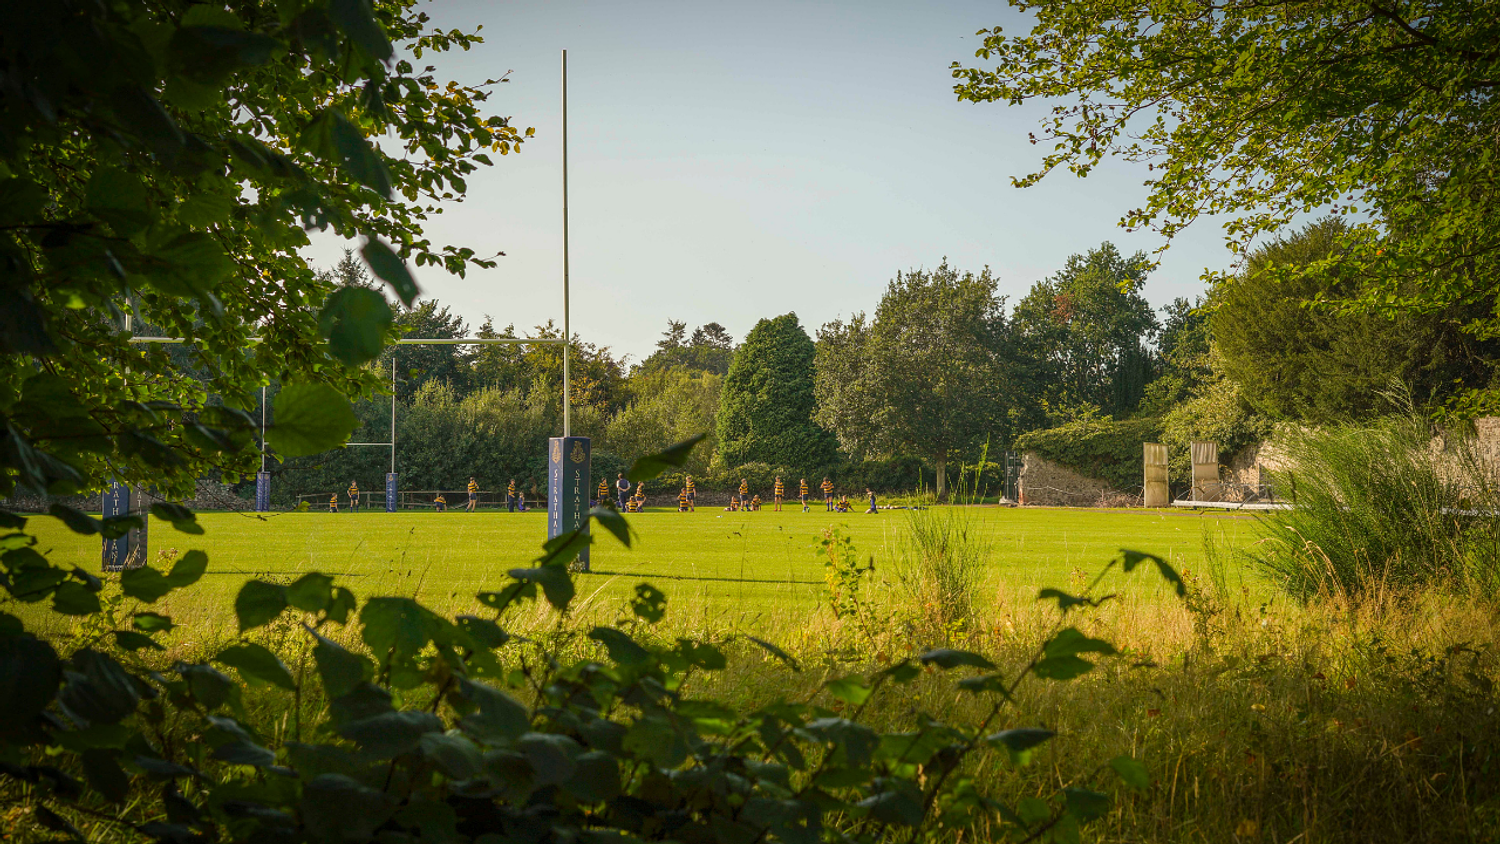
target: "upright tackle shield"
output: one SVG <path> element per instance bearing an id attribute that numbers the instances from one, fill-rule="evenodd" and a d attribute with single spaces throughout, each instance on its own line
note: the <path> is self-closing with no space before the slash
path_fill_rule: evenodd
<path id="1" fill-rule="evenodd" d="M 548 539 L 553 538 L 580 528 L 587 529 L 591 481 L 591 440 L 586 437 L 559 437 L 549 439 L 548 467 Z M 586 545 L 577 558 L 578 570 L 589 571 L 589 549 Z"/>
<path id="2" fill-rule="evenodd" d="M 136 515 L 141 519 L 142 526 L 128 531 L 124 536 L 104 540 L 102 552 L 103 571 L 116 572 L 145 566 L 148 546 L 147 529 L 149 518 L 143 493 L 125 484 L 114 482 L 107 487 L 102 496 L 102 515 L 106 518 L 115 516 Z"/>
<path id="3" fill-rule="evenodd" d="M 386 473 L 385 480 L 385 511 L 389 513 L 393 513 L 397 511 L 398 496 L 398 483 L 399 473 Z"/>
<path id="4" fill-rule="evenodd" d="M 271 476 L 269 472 L 258 472 L 256 475 L 255 512 L 267 512 L 271 509 L 269 503 Z"/>

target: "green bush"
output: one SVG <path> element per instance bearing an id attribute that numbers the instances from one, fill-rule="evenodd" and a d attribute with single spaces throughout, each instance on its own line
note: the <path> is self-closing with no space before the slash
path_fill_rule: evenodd
<path id="1" fill-rule="evenodd" d="M 1277 496 L 1293 502 L 1292 510 L 1263 514 L 1256 524 L 1263 540 L 1251 546 L 1251 557 L 1288 593 L 1304 601 L 1331 594 L 1354 598 L 1428 588 L 1492 591 L 1500 582 L 1500 492 L 1464 436 L 1449 437 L 1445 451 L 1432 449 L 1432 431 L 1423 420 L 1408 417 L 1318 430 L 1288 430 L 1277 438 L 1293 468 L 1273 475 Z"/>
<path id="2" fill-rule="evenodd" d="M 1160 442 L 1163 431 L 1161 419 L 1152 416 L 1117 421 L 1105 416 L 1078 420 L 1050 429 L 1028 432 L 1017 439 L 1016 450 L 1025 452 L 1030 451 L 1085 475 L 1105 482 L 1115 489 L 1124 492 L 1138 491 L 1144 484 L 1143 442 Z"/>

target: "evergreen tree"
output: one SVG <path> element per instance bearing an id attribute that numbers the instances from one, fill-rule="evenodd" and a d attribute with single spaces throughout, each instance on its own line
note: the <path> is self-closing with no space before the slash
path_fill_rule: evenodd
<path id="1" fill-rule="evenodd" d="M 717 421 L 719 453 L 725 465 L 731 467 L 754 461 L 807 471 L 832 463 L 835 450 L 833 436 L 813 422 L 815 345 L 800 325 L 794 312 L 776 318 L 760 320 L 734 354 L 722 390 Z"/>

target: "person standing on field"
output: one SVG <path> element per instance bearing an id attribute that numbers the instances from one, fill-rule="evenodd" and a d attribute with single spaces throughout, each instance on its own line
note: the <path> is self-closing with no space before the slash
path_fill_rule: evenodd
<path id="1" fill-rule="evenodd" d="M 876 496 L 871 488 L 867 487 L 866 491 L 869 501 L 869 509 L 865 512 L 868 514 L 877 513 L 876 500 Z"/>
<path id="2" fill-rule="evenodd" d="M 748 502 L 749 498 L 749 487 L 746 479 L 742 477 L 738 490 L 738 494 L 741 500 L 742 505 Z"/>
<path id="3" fill-rule="evenodd" d="M 594 503 L 594 506 L 601 506 L 609 497 L 609 488 L 607 480 L 601 478 L 598 489 L 597 495 L 597 499 Z"/>
<path id="4" fill-rule="evenodd" d="M 515 479 L 511 478 L 507 487 L 507 508 L 509 512 L 516 513 L 517 505 L 517 492 Z"/>
<path id="5" fill-rule="evenodd" d="M 618 508 L 621 512 L 626 510 L 627 494 L 630 490 L 631 486 L 629 481 L 621 473 L 617 475 L 616 487 L 617 493 Z"/>
<path id="6" fill-rule="evenodd" d="M 351 480 L 347 493 L 350 501 L 350 511 L 355 512 L 358 508 L 358 503 L 359 489 L 355 480 Z"/>
<path id="7" fill-rule="evenodd" d="M 825 511 L 831 511 L 834 509 L 834 501 L 833 496 L 834 486 L 830 479 L 826 475 L 820 486 L 821 491 L 824 497 Z"/>
<path id="8" fill-rule="evenodd" d="M 479 487 L 474 477 L 471 476 L 467 485 L 467 499 L 466 512 L 475 512 L 477 504 Z"/>
<path id="9" fill-rule="evenodd" d="M 773 512 L 781 512 L 785 489 L 783 480 L 781 476 L 775 476 L 773 495 L 774 499 Z"/>
<path id="10" fill-rule="evenodd" d="M 689 497 L 685 486 L 681 491 L 678 498 L 679 512 L 689 512 Z"/>
<path id="11" fill-rule="evenodd" d="M 696 493 L 695 484 L 691 476 L 689 475 L 685 477 L 685 490 L 687 497 L 688 508 L 690 512 L 695 512 L 695 505 Z"/>
<path id="12" fill-rule="evenodd" d="M 800 483 L 799 499 L 802 505 L 802 512 L 809 512 L 809 485 L 805 478 L 801 478 Z"/>

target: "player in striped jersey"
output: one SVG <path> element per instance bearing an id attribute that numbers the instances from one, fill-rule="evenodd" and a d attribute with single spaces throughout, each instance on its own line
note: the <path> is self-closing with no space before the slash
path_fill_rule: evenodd
<path id="1" fill-rule="evenodd" d="M 742 477 L 738 490 L 738 494 L 741 501 L 742 506 L 749 502 L 749 486 L 747 480 Z"/>
<path id="2" fill-rule="evenodd" d="M 339 503 L 336 491 L 331 495 L 329 503 L 329 512 L 334 513 L 339 513 Z"/>
<path id="3" fill-rule="evenodd" d="M 774 484 L 774 490 L 773 494 L 774 498 L 773 511 L 778 512 L 782 511 L 782 506 L 785 489 L 782 477 L 778 475 L 775 479 Z"/>
<path id="4" fill-rule="evenodd" d="M 356 481 L 352 480 L 347 492 L 350 502 L 350 512 L 357 512 L 359 499 L 359 489 Z"/>
<path id="5" fill-rule="evenodd" d="M 434 498 L 434 505 L 436 512 L 446 512 L 446 500 L 440 491 Z"/>
<path id="6" fill-rule="evenodd" d="M 685 491 L 687 496 L 689 511 L 695 513 L 696 495 L 695 483 L 690 475 L 685 477 Z"/>
<path id="7" fill-rule="evenodd" d="M 825 477 L 820 485 L 820 489 L 824 497 L 825 509 L 831 512 L 834 508 L 834 501 L 833 496 L 834 486 L 830 479 Z"/>
<path id="8" fill-rule="evenodd" d="M 800 481 L 799 498 L 802 504 L 802 511 L 805 513 L 809 511 L 809 488 L 808 483 L 804 477 Z"/>
<path id="9" fill-rule="evenodd" d="M 598 489 L 598 498 L 594 505 L 601 505 L 609 499 L 609 486 L 607 480 L 601 478 Z"/>
<path id="10" fill-rule="evenodd" d="M 679 512 L 689 512 L 689 499 L 686 487 L 684 487 L 680 492 L 678 498 Z"/>
<path id="11" fill-rule="evenodd" d="M 467 500 L 466 511 L 470 512 L 474 512 L 477 506 L 478 494 L 479 487 L 474 477 L 471 476 L 467 485 Z"/>

